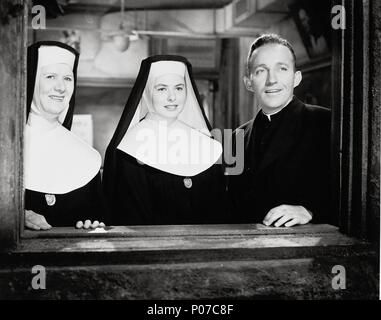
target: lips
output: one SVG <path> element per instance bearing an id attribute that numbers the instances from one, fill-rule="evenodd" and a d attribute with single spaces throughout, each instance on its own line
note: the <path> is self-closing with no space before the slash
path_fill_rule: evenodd
<path id="1" fill-rule="evenodd" d="M 178 105 L 166 105 L 165 108 L 170 111 L 173 111 L 177 109 Z"/>
<path id="2" fill-rule="evenodd" d="M 268 89 L 264 91 L 266 92 L 264 93 L 271 94 L 276 94 L 282 91 L 282 89 Z"/>
<path id="3" fill-rule="evenodd" d="M 53 100 L 61 102 L 63 101 L 65 97 L 64 96 L 50 95 L 49 98 Z"/>

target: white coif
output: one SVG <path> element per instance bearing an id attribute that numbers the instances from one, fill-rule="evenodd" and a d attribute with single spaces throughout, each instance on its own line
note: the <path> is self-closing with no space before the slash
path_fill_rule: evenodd
<path id="1" fill-rule="evenodd" d="M 28 120 L 25 130 L 24 175 L 24 182 L 25 188 L 34 191 L 52 194 L 64 194 L 84 186 L 94 178 L 100 170 L 101 164 L 101 155 L 94 149 L 68 130 L 59 124 L 49 124 L 46 120 L 31 113 Z"/>

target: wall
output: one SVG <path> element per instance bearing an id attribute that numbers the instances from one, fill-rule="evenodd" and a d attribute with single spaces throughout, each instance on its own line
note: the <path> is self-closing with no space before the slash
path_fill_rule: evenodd
<path id="1" fill-rule="evenodd" d="M 244 84 L 243 77 L 247 74 L 246 70 L 246 66 L 247 56 L 250 49 L 251 43 L 256 39 L 254 38 L 244 37 L 239 39 L 239 67 L 238 74 L 239 72 L 238 85 L 239 95 L 238 114 L 239 124 L 243 124 L 256 115 L 257 111 L 256 105 L 254 99 L 254 95 L 246 89 Z"/>
<path id="2" fill-rule="evenodd" d="M 303 44 L 302 39 L 295 24 L 294 20 L 290 17 L 288 17 L 269 28 L 266 32 L 275 33 L 287 39 L 293 46 L 297 60 L 297 65 L 301 65 L 309 61 L 309 58 L 305 47 Z"/>
<path id="3" fill-rule="evenodd" d="M 77 89 L 75 114 L 91 114 L 93 119 L 94 148 L 100 152 L 103 160 L 104 160 L 105 151 L 110 141 L 118 123 L 131 90 L 131 88 L 115 88 L 93 87 L 83 87 L 81 86 Z"/>
<path id="4" fill-rule="evenodd" d="M 61 41 L 69 43 L 77 49 L 80 53 L 80 58 L 78 68 L 78 77 L 83 78 L 99 78 L 103 79 L 112 78 L 135 78 L 138 72 L 140 66 L 141 60 L 148 56 L 148 39 L 144 38 L 130 42 L 130 47 L 124 52 L 119 52 L 115 47 L 110 36 L 111 32 L 115 32 L 119 27 L 114 25 L 119 21 L 116 17 L 111 15 L 101 16 L 94 14 L 70 14 L 53 19 L 47 21 L 47 29 L 35 30 L 34 39 L 29 38 L 29 43 L 36 41 L 49 40 Z M 111 30 L 107 31 L 101 32 L 101 30 Z M 66 36 L 63 32 L 67 32 Z"/>
<path id="5" fill-rule="evenodd" d="M 303 102 L 320 105 L 330 108 L 332 104 L 331 97 L 332 93 L 331 84 L 331 53 L 328 47 L 320 53 L 315 54 L 312 52 L 308 53 L 305 41 L 302 36 L 302 32 L 306 31 L 297 26 L 295 18 L 291 16 L 271 27 L 266 31 L 277 33 L 289 41 L 293 46 L 296 56 L 297 68 L 302 71 L 303 78 L 301 83 L 295 90 L 294 92 Z M 325 15 L 329 15 L 328 11 Z"/>

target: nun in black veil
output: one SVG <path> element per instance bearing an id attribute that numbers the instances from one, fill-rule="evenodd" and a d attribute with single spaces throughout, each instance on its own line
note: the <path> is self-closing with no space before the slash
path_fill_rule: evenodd
<path id="1" fill-rule="evenodd" d="M 24 137 L 24 175 L 25 197 L 25 227 L 35 230 L 45 230 L 59 226 L 77 226 L 77 228 L 94 228 L 103 225 L 104 205 L 100 173 L 101 158 L 98 152 L 79 138 L 70 132 L 74 110 L 76 79 L 76 73 L 79 55 L 76 50 L 60 42 L 46 41 L 35 43 L 28 48 L 27 73 L 27 120 Z"/>
<path id="2" fill-rule="evenodd" d="M 140 70 L 116 130 L 106 152 L 103 180 L 106 199 L 109 207 L 111 223 L 115 225 L 197 224 L 227 222 L 224 207 L 224 186 L 222 165 L 217 163 L 222 153 L 222 145 L 211 136 L 211 127 L 205 115 L 192 74 L 190 63 L 184 57 L 167 55 L 165 56 L 152 56 L 142 61 Z"/>

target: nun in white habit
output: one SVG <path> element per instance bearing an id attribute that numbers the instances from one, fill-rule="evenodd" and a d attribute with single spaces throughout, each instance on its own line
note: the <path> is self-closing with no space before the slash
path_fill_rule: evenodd
<path id="1" fill-rule="evenodd" d="M 224 207 L 224 185 L 222 165 L 218 161 L 222 153 L 222 144 L 212 137 L 210 125 L 205 115 L 197 89 L 192 76 L 190 63 L 182 56 L 152 56 L 142 61 L 140 70 L 115 133 L 107 149 L 104 170 L 104 189 L 111 216 L 112 224 L 121 225 L 193 224 L 216 223 L 227 222 Z"/>
<path id="2" fill-rule="evenodd" d="M 65 226 L 74 226 L 88 228 L 103 226 L 104 210 L 100 172 L 101 158 L 98 152 L 79 138 L 70 132 L 73 117 L 76 80 L 76 73 L 79 54 L 72 48 L 62 43 L 50 41 L 34 43 L 28 49 L 27 120 L 24 137 L 24 175 L 25 197 L 25 227 L 35 230 L 46 230 L 52 227 Z"/>

